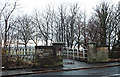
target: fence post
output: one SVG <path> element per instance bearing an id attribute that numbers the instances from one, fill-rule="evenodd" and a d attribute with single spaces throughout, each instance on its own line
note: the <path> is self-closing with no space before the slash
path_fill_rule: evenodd
<path id="1" fill-rule="evenodd" d="M 23 59 L 25 59 L 25 51 L 23 47 L 22 51 L 23 49 Z"/>
<path id="2" fill-rule="evenodd" d="M 19 49 L 16 49 L 17 55 L 17 67 L 19 64 Z"/>

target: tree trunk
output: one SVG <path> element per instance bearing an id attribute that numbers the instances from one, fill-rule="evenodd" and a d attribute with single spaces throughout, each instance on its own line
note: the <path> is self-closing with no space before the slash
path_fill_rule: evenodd
<path id="1" fill-rule="evenodd" d="M 4 45 L 4 49 L 3 50 L 5 54 L 4 53 L 5 57 L 5 69 L 8 69 L 8 58 L 6 54 L 8 53 L 6 53 L 7 45 L 6 47 L 7 39 L 7 26 L 8 24 L 6 19 L 5 21 L 5 34 Z"/>
<path id="2" fill-rule="evenodd" d="M 7 20 L 5 20 L 5 34 L 4 45 L 5 50 L 6 49 L 6 45 L 7 39 Z M 6 54 L 6 51 L 5 52 Z"/>
<path id="3" fill-rule="evenodd" d="M 110 34 L 108 40 L 109 40 L 108 44 L 109 46 L 108 49 L 110 53 Z"/>
<path id="4" fill-rule="evenodd" d="M 78 50 L 80 47 L 80 43 L 78 41 Z"/>
<path id="5" fill-rule="evenodd" d="M 67 45 L 69 48 L 69 38 L 67 36 Z"/>
<path id="6" fill-rule="evenodd" d="M 118 43 L 120 49 L 120 29 L 119 31 L 118 38 Z"/>
<path id="7" fill-rule="evenodd" d="M 48 40 L 46 39 L 45 38 L 46 46 L 48 46 Z"/>
<path id="8" fill-rule="evenodd" d="M 25 41 L 25 53 L 27 56 L 27 43 Z"/>

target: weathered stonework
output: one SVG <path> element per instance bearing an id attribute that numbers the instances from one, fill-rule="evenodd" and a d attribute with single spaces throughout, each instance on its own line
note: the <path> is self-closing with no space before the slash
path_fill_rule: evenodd
<path id="1" fill-rule="evenodd" d="M 109 59 L 109 52 L 108 47 L 97 47 L 97 54 L 96 61 L 99 62 L 107 62 Z"/>
<path id="2" fill-rule="evenodd" d="M 64 44 L 62 43 L 53 43 L 53 46 L 36 46 L 35 48 L 36 52 L 35 59 L 36 66 L 43 67 L 56 67 L 63 66 L 63 60 L 61 56 L 63 49 Z"/>
<path id="3" fill-rule="evenodd" d="M 53 50 L 56 56 L 58 56 L 62 55 L 63 51 L 62 53 L 63 49 L 64 43 L 53 43 Z"/>
<path id="4" fill-rule="evenodd" d="M 87 62 L 90 63 L 103 62 L 108 62 L 109 58 L 109 54 L 108 47 L 104 46 L 97 46 L 96 43 L 89 43 L 88 46 L 87 58 Z"/>
<path id="5" fill-rule="evenodd" d="M 96 62 L 97 53 L 96 48 L 96 43 L 89 43 L 88 46 L 87 59 L 88 64 L 89 63 L 93 63 Z"/>

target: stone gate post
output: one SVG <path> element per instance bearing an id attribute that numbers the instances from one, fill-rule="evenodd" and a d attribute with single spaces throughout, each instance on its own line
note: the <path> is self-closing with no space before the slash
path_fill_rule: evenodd
<path id="1" fill-rule="evenodd" d="M 94 42 L 90 42 L 89 44 L 88 42 L 88 46 L 87 57 L 87 62 L 90 63 L 95 63 L 96 62 L 97 52 L 96 43 Z"/>

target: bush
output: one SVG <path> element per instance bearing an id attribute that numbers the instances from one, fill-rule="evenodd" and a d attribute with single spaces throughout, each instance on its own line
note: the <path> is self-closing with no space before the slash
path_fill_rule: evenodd
<path id="1" fill-rule="evenodd" d="M 111 53 L 110 51 L 109 57 L 113 59 L 117 59 L 120 58 L 120 52 L 118 51 L 112 51 Z"/>

